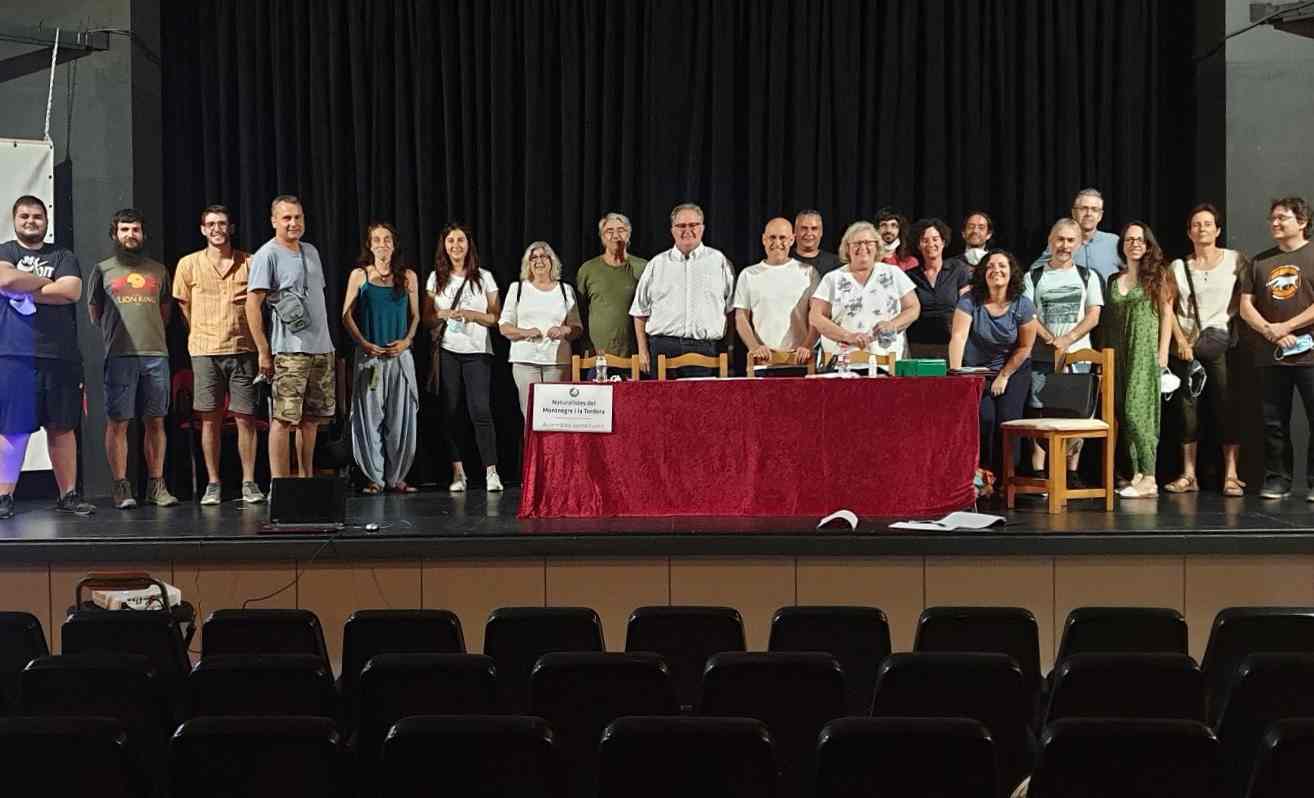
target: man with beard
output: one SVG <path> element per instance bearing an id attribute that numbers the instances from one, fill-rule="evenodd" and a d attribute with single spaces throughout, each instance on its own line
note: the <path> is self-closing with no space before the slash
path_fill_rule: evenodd
<path id="1" fill-rule="evenodd" d="M 201 416 L 201 439 L 208 480 L 200 505 L 221 504 L 220 449 L 225 412 L 234 415 L 238 436 L 238 450 L 243 474 L 242 499 L 248 505 L 266 500 L 255 480 L 257 436 L 254 418 L 257 406 L 257 393 L 254 381 L 258 372 L 257 354 L 244 311 L 249 273 L 249 254 L 235 249 L 229 237 L 234 233 L 227 207 L 212 204 L 202 212 L 200 231 L 208 246 L 184 257 L 177 264 L 172 293 L 189 328 L 188 346 L 193 368 L 193 410 Z"/>
<path id="2" fill-rule="evenodd" d="M 629 314 L 635 291 L 647 261 L 628 252 L 628 246 L 632 233 L 631 221 L 621 212 L 609 212 L 598 221 L 598 229 L 604 252 L 580 265 L 576 278 L 577 295 L 586 321 L 589 342 L 594 353 L 605 353 L 621 357 L 629 357 L 635 354 L 634 330 Z"/>
<path id="3" fill-rule="evenodd" d="M 105 447 L 113 481 L 112 495 L 115 508 L 128 510 L 138 505 L 127 476 L 127 429 L 132 419 L 140 417 L 145 428 L 144 451 L 148 474 L 145 501 L 163 507 L 179 503 L 164 484 L 163 471 L 166 442 L 164 419 L 168 412 L 171 389 L 166 327 L 171 310 L 170 274 L 162 264 L 143 255 L 145 217 L 139 210 L 128 208 L 114 213 L 109 232 L 116 254 L 98 264 L 88 304 L 91 321 L 100 327 L 105 346 L 104 384 L 106 417 Z"/>
<path id="4" fill-rule="evenodd" d="M 962 233 L 965 244 L 965 250 L 956 257 L 967 266 L 967 273 L 970 275 L 989 249 L 989 244 L 993 236 L 993 222 L 989 214 L 981 210 L 971 210 L 965 217 L 963 222 Z"/>
<path id="5" fill-rule="evenodd" d="M 836 254 L 820 249 L 823 232 L 823 220 L 819 211 L 811 209 L 801 210 L 796 216 L 793 229 L 795 241 L 794 259 L 803 264 L 811 266 L 816 270 L 818 278 L 829 272 L 839 268 L 841 264 Z"/>
<path id="6" fill-rule="evenodd" d="M 736 330 L 748 349 L 747 367 L 752 368 L 754 363 L 769 362 L 772 350 L 793 352 L 795 363 L 806 363 L 818 335 L 808 322 L 809 303 L 819 279 L 814 268 L 788 256 L 793 241 L 790 222 L 784 218 L 774 218 L 766 226 L 762 239 L 765 255 L 764 261 L 747 268 L 739 275 L 734 296 Z"/>
<path id="7" fill-rule="evenodd" d="M 894 265 L 906 272 L 916 267 L 918 263 L 916 257 L 912 255 L 912 243 L 905 240 L 909 224 L 908 219 L 897 210 L 888 207 L 880 210 L 876 218 L 876 228 L 881 240 L 882 251 L 880 261 Z"/>
<path id="8" fill-rule="evenodd" d="M 89 516 L 96 508 L 82 500 L 76 488 L 77 462 L 76 430 L 82 418 L 82 363 L 76 335 L 76 306 L 82 291 L 81 267 L 74 253 L 45 241 L 49 223 L 47 208 L 41 199 L 29 195 L 18 198 L 11 211 L 16 239 L 0 245 L 0 341 L 0 449 L 0 519 L 14 516 L 13 495 L 32 432 L 41 427 L 46 431 L 48 451 L 60 497 L 55 510 Z"/>

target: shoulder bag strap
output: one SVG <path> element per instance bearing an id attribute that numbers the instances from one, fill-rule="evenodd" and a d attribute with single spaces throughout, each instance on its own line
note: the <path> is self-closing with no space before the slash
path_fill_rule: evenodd
<path id="1" fill-rule="evenodd" d="M 1195 320 L 1196 328 L 1194 333 L 1193 340 L 1197 340 L 1203 331 L 1202 321 L 1197 301 L 1196 291 L 1191 273 L 1190 262 L 1183 257 L 1182 262 L 1188 288 L 1191 310 Z"/>

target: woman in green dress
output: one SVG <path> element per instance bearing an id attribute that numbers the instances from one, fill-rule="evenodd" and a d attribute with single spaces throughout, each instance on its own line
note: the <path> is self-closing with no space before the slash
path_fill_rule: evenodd
<path id="1" fill-rule="evenodd" d="M 1101 321 L 1105 344 L 1115 349 L 1115 403 L 1117 411 L 1117 445 L 1120 467 L 1133 476 L 1119 494 L 1127 498 L 1156 497 L 1158 493 L 1155 470 L 1160 427 L 1160 373 L 1168 364 L 1175 286 L 1162 251 L 1150 227 L 1142 222 L 1131 222 L 1122 231 L 1120 245 L 1125 261 L 1124 269 L 1109 278 Z"/>

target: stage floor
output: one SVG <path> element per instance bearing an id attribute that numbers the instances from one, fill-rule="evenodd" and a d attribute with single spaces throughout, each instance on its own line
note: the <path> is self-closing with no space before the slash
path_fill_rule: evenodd
<path id="1" fill-rule="evenodd" d="M 348 501 L 348 528 L 334 534 L 262 534 L 268 505 L 249 507 L 235 500 L 213 508 L 187 503 L 174 508 L 112 509 L 104 499 L 95 516 L 75 517 L 55 513 L 47 501 L 19 501 L 16 517 L 0 522 L 0 560 L 8 562 L 61 561 L 132 561 L 148 558 L 219 560 L 307 559 L 330 544 L 341 558 L 378 559 L 401 557 L 554 557 L 744 555 L 851 555 L 1243 554 L 1314 553 L 1314 506 L 1298 498 L 1275 502 L 1254 497 L 1226 499 L 1214 493 L 1165 495 L 1156 500 L 1120 500 L 1113 513 L 1104 513 L 1096 501 L 1076 501 L 1068 512 L 1050 516 L 1040 498 L 1024 497 L 1016 510 L 1004 513 L 1008 526 L 983 532 L 913 532 L 888 528 L 895 519 L 864 518 L 854 533 L 842 527 L 816 530 L 816 518 L 694 517 L 518 520 L 519 489 L 513 487 L 501 494 L 428 492 L 407 496 L 354 497 Z"/>

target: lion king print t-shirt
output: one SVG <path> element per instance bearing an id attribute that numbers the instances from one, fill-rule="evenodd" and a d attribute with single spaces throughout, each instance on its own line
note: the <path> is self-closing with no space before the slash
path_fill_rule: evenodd
<path id="1" fill-rule="evenodd" d="M 1256 255 L 1248 274 L 1243 274 L 1241 291 L 1252 295 L 1254 308 L 1269 322 L 1282 322 L 1293 318 L 1314 304 L 1314 246 L 1307 242 L 1301 247 L 1288 253 L 1276 247 Z M 1256 350 L 1256 365 L 1314 366 L 1314 350 L 1279 360 L 1274 359 L 1273 347 L 1265 342 Z M 1314 334 L 1314 324 L 1292 331 L 1295 336 Z"/>
<path id="2" fill-rule="evenodd" d="M 161 305 L 171 301 L 171 284 L 169 272 L 162 264 L 145 257 L 120 254 L 99 263 L 93 276 L 89 304 L 100 306 L 100 326 L 107 356 L 168 356 L 168 350 Z"/>

